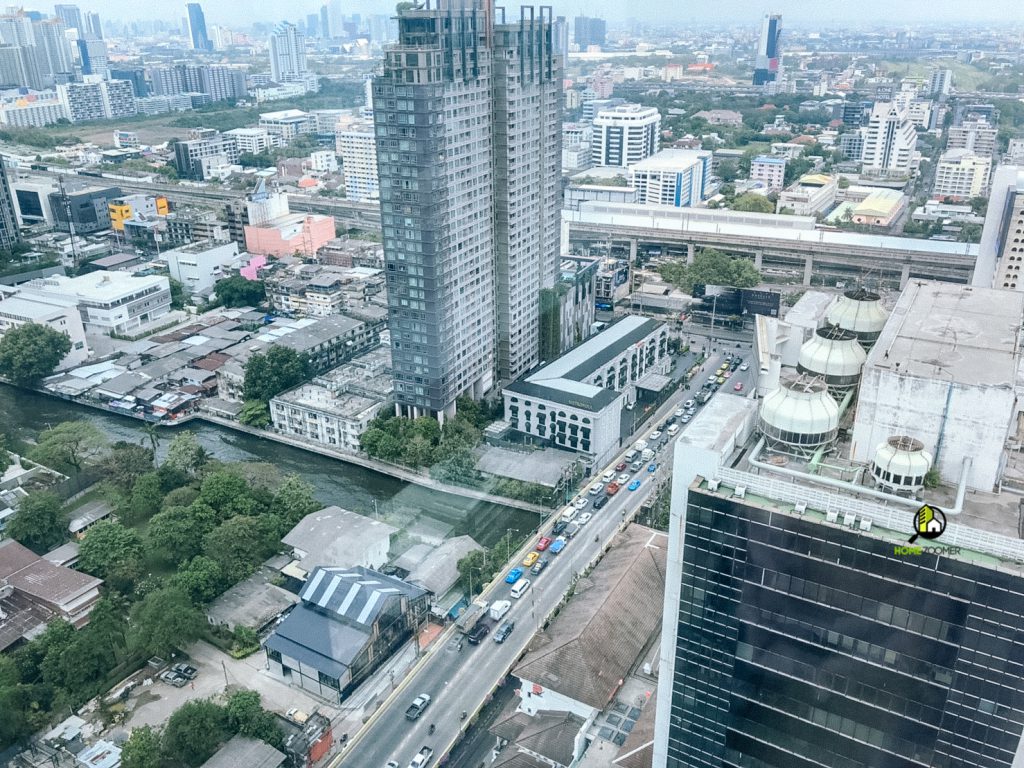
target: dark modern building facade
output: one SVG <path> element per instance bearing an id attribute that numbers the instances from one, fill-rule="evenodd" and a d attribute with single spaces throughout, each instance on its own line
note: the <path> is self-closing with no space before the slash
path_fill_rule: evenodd
<path id="1" fill-rule="evenodd" d="M 606 23 L 604 19 L 582 16 L 574 17 L 574 41 L 581 51 L 585 51 L 591 46 L 603 47 L 606 41 Z"/>
<path id="2" fill-rule="evenodd" d="M 959 543 L 993 550 L 975 553 L 964 546 L 956 556 L 901 551 L 912 530 L 913 511 L 858 512 L 881 507 L 822 492 L 803 495 L 799 485 L 723 469 L 711 485 L 699 477 L 688 486 L 675 485 L 673 541 L 666 612 L 673 612 L 675 637 L 663 649 L 662 685 L 670 687 L 659 700 L 659 735 L 665 740 L 655 766 L 673 768 L 1009 768 L 1020 763 L 1024 708 L 1024 577 L 1006 554 L 1020 548 L 1020 540 L 975 532 L 958 532 Z M 882 517 L 890 523 L 907 518 L 902 532 L 877 524 Z M 772 488 L 787 488 L 785 498 L 766 495 Z"/>
<path id="3" fill-rule="evenodd" d="M 375 130 L 397 413 L 415 417 L 429 414 L 443 420 L 454 415 L 457 396 L 481 397 L 493 387 L 498 367 L 525 369 L 537 360 L 539 289 L 553 284 L 560 234 L 557 197 L 560 180 L 561 61 L 554 53 L 550 12 L 525 8 L 518 22 L 497 24 L 491 0 L 439 2 L 431 7 L 400 11 L 398 44 L 386 50 L 383 72 L 373 80 Z"/>
<path id="4" fill-rule="evenodd" d="M 9 251 L 20 239 L 16 213 L 6 166 L 2 157 L 0 157 L 0 249 Z"/>
<path id="5" fill-rule="evenodd" d="M 764 16 L 756 57 L 753 78 L 753 85 L 763 85 L 777 79 L 781 57 L 780 41 L 782 28 L 782 17 L 778 13 Z"/>
<path id="6" fill-rule="evenodd" d="M 73 188 L 69 181 L 66 185 L 66 195 L 56 191 L 49 194 L 49 202 L 57 229 L 68 233 L 74 225 L 74 232 L 79 235 L 102 231 L 110 228 L 109 201 L 121 196 L 122 192 L 119 187 L 85 186 Z"/>
<path id="7" fill-rule="evenodd" d="M 190 39 L 192 49 L 202 51 L 213 51 L 213 46 L 208 34 L 203 9 L 199 3 L 187 3 L 186 8 L 187 12 L 188 32 Z"/>

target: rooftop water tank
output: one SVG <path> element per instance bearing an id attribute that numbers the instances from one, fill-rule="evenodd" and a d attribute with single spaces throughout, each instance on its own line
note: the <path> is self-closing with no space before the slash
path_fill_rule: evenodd
<path id="1" fill-rule="evenodd" d="M 800 373 L 819 376 L 825 380 L 831 394 L 839 401 L 850 390 L 857 386 L 867 355 L 854 332 L 835 326 L 827 326 L 817 330 L 815 335 L 801 347 L 797 368 Z"/>
<path id="2" fill-rule="evenodd" d="M 924 477 L 931 468 L 933 460 L 932 455 L 924 450 L 924 445 L 918 440 L 909 436 L 903 435 L 890 437 L 876 449 L 870 472 L 877 485 L 898 494 L 915 495 L 924 489 Z"/>
<path id="3" fill-rule="evenodd" d="M 828 313 L 827 318 L 828 323 L 853 332 L 864 349 L 870 349 L 878 338 L 888 318 L 888 314 L 882 306 L 879 295 L 862 288 L 858 288 L 844 293 Z"/>
<path id="4" fill-rule="evenodd" d="M 829 395 L 826 383 L 819 377 L 801 375 L 783 378 L 780 382 L 780 387 L 765 397 L 759 411 L 759 428 L 771 447 L 786 453 L 809 454 L 822 447 L 831 448 L 836 441 L 839 423 L 839 408 L 835 400 Z"/>

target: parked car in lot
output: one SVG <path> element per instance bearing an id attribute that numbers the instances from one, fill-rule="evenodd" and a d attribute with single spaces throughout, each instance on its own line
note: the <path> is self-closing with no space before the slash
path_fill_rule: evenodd
<path id="1" fill-rule="evenodd" d="M 749 369 L 749 365 L 745 363 L 744 363 L 740 365 L 739 370 L 744 372 L 748 370 Z"/>
<path id="2" fill-rule="evenodd" d="M 194 680 L 198 674 L 198 669 L 185 663 L 179 663 L 172 666 L 171 670 L 184 676 L 189 680 Z"/>
<path id="3" fill-rule="evenodd" d="M 505 580 L 505 582 L 509 584 L 513 584 L 517 581 L 522 577 L 523 572 L 522 568 L 516 567 L 510 571 Z"/>
<path id="4" fill-rule="evenodd" d="M 628 483 L 630 478 L 630 474 L 623 473 L 618 477 L 616 482 L 620 485 L 624 485 Z"/>
<path id="5" fill-rule="evenodd" d="M 539 554 L 536 552 L 529 552 L 525 557 L 522 563 L 523 566 L 528 568 L 532 566 L 539 558 Z"/>
<path id="6" fill-rule="evenodd" d="M 536 576 L 540 574 L 548 564 L 549 561 L 545 558 L 542 557 L 535 563 L 531 569 L 531 573 Z"/>
<path id="7" fill-rule="evenodd" d="M 734 391 L 738 392 L 742 392 L 743 390 L 743 384 L 742 382 L 738 382 L 733 387 Z"/>
<path id="8" fill-rule="evenodd" d="M 552 544 L 549 551 L 553 554 L 557 555 L 565 548 L 568 542 L 566 538 L 562 536 L 558 536 Z"/>
<path id="9" fill-rule="evenodd" d="M 500 644 L 504 642 L 512 632 L 514 629 L 515 625 L 514 621 L 506 621 L 497 629 L 494 635 L 494 642 Z"/>
<path id="10" fill-rule="evenodd" d="M 593 510 L 597 511 L 607 504 L 610 498 L 606 495 L 595 500 L 593 504 Z"/>
<path id="11" fill-rule="evenodd" d="M 592 513 L 584 513 L 577 519 L 577 525 L 582 526 L 586 525 L 592 518 Z"/>
<path id="12" fill-rule="evenodd" d="M 602 483 L 595 483 L 590 487 L 588 491 L 589 495 L 593 496 L 597 496 L 603 491 L 604 487 Z"/>
<path id="13" fill-rule="evenodd" d="M 189 682 L 188 678 L 181 674 L 173 670 L 167 670 L 160 675 L 160 679 L 169 684 L 175 687 L 183 687 Z"/>
<path id="14" fill-rule="evenodd" d="M 640 487 L 641 483 L 641 479 L 635 479 L 628 485 L 628 490 L 632 491 L 636 491 Z"/>
<path id="15" fill-rule="evenodd" d="M 552 539 L 548 537 L 541 537 L 538 541 L 536 547 L 536 551 L 541 552 L 547 550 L 551 543 Z"/>

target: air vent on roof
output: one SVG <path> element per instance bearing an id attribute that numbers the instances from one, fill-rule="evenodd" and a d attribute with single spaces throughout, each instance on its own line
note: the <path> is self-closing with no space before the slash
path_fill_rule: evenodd
<path id="1" fill-rule="evenodd" d="M 843 519 L 843 525 L 847 527 L 853 527 L 856 521 L 856 517 L 854 513 L 845 513 Z"/>
<path id="2" fill-rule="evenodd" d="M 708 490 L 712 492 L 717 492 L 720 484 L 720 480 L 712 480 L 708 481 Z"/>
<path id="3" fill-rule="evenodd" d="M 861 530 L 866 532 L 871 530 L 872 523 L 870 519 L 862 518 L 859 526 Z"/>
<path id="4" fill-rule="evenodd" d="M 838 511 L 832 510 L 828 510 L 826 513 L 826 518 L 827 522 L 834 523 L 838 521 Z"/>
<path id="5" fill-rule="evenodd" d="M 741 499 L 745 497 L 746 489 L 743 485 L 734 489 L 734 496 Z"/>
<path id="6" fill-rule="evenodd" d="M 795 513 L 799 515 L 805 515 L 807 507 L 806 503 L 802 502 L 795 503 L 794 509 Z"/>

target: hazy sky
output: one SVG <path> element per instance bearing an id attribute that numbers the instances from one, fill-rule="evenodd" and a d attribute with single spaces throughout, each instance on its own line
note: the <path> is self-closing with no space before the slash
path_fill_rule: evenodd
<path id="1" fill-rule="evenodd" d="M 770 4 L 752 3 L 746 0 L 644 0 L 640 2 L 620 0 L 535 0 L 533 4 L 552 4 L 557 15 L 584 15 L 602 16 L 611 20 L 632 17 L 669 21 L 706 23 L 719 21 L 729 23 L 749 21 L 754 26 L 762 14 L 769 11 L 784 13 L 784 24 L 811 28 L 836 24 L 860 24 L 886 21 L 890 23 L 947 23 L 965 20 L 968 15 L 975 21 L 1000 21 L 1015 24 L 1024 23 L 1024 3 L 1019 0 L 977 0 L 969 4 L 959 0 L 776 0 Z M 201 0 L 209 23 L 245 27 L 249 21 L 295 20 L 319 9 L 323 0 L 257 0 Z M 175 18 L 184 15 L 184 2 L 160 3 L 130 3 L 125 0 L 78 0 L 81 8 L 98 12 L 106 18 Z M 395 0 L 342 0 L 346 13 L 394 13 Z M 510 9 L 527 3 L 521 1 L 500 3 Z M 36 7 L 52 13 L 52 6 L 39 3 Z"/>

